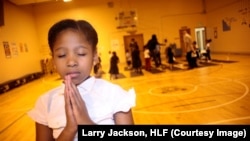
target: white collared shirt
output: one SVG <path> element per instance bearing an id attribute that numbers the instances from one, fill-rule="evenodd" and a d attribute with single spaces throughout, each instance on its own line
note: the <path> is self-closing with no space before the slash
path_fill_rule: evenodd
<path id="1" fill-rule="evenodd" d="M 192 38 L 187 32 L 184 36 L 184 40 L 185 46 L 187 52 L 192 51 Z"/>
<path id="2" fill-rule="evenodd" d="M 90 77 L 90 78 L 86 80 L 81 84 L 77 86 L 82 98 L 85 102 L 89 115 L 93 122 L 97 124 L 114 124 L 113 115 L 118 112 L 121 111 L 127 112 L 133 107 L 135 106 L 135 102 L 136 96 L 133 88 L 128 91 L 126 91 L 118 85 L 114 84 L 102 79 L 98 79 L 94 77 Z M 56 138 L 60 135 L 66 124 L 66 120 L 64 100 L 64 89 L 65 85 L 64 84 L 50 91 L 45 94 L 40 96 L 36 103 L 35 107 L 30 111 L 29 110 L 28 114 L 34 121 L 49 127 L 53 129 L 53 137 Z"/>

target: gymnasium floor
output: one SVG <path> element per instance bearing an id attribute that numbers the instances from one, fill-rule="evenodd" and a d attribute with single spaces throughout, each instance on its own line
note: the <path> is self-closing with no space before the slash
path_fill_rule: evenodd
<path id="1" fill-rule="evenodd" d="M 125 69 L 125 64 L 119 64 L 121 74 L 117 80 L 109 80 L 108 66 L 103 66 L 105 74 L 103 74 L 103 78 L 113 82 L 121 85 L 124 89 L 135 88 L 137 96 L 136 105 L 133 109 L 133 113 L 135 124 L 250 124 L 250 97 L 249 93 L 250 81 L 250 75 L 249 71 L 250 65 L 250 55 L 245 55 L 212 54 L 213 61 L 208 64 L 201 63 L 197 69 L 186 70 L 183 58 L 177 58 L 178 64 L 175 64 L 175 69 L 171 71 L 167 68 L 160 68 L 153 73 L 143 70 L 143 75 L 136 75 L 130 71 Z M 0 141 L 11 141 L 15 140 L 22 141 L 34 141 L 35 133 L 34 122 L 25 113 L 32 108 L 37 98 L 46 91 L 60 84 L 61 81 L 58 75 L 48 75 L 10 91 L 0 95 L 0 116 Z M 163 59 L 163 63 L 167 62 Z"/>

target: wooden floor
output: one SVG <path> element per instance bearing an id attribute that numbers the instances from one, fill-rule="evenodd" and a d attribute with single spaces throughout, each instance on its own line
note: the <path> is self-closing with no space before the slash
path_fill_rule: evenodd
<path id="1" fill-rule="evenodd" d="M 250 97 L 249 93 L 250 81 L 250 56 L 220 54 L 212 54 L 213 59 L 222 60 L 226 62 L 214 61 L 210 62 L 211 66 L 201 67 L 190 70 L 183 69 L 184 65 L 181 63 L 175 65 L 177 68 L 171 71 L 167 68 L 160 69 L 159 73 L 153 73 L 143 70 L 143 76 L 137 76 L 131 77 L 131 72 L 125 69 L 124 65 L 120 64 L 121 75 L 115 80 L 110 80 L 114 83 L 120 84 L 124 89 L 135 88 L 137 94 L 136 107 L 133 108 L 133 115 L 136 124 L 250 124 Z M 46 91 L 60 84 L 59 75 L 48 75 L 10 91 L 0 95 L 0 116 L 0 141 L 11 141 L 15 140 L 22 141 L 34 141 L 35 136 L 34 123 L 26 114 L 33 106 L 37 98 Z M 108 65 L 104 71 L 103 79 L 109 80 Z M 182 61 L 182 58 L 177 58 L 178 62 Z M 228 62 L 230 61 L 237 61 L 235 62 Z"/>

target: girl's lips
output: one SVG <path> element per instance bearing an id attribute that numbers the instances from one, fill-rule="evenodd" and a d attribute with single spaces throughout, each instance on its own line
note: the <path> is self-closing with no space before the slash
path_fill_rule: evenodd
<path id="1" fill-rule="evenodd" d="M 81 74 L 78 72 L 70 72 L 72 73 L 68 73 L 66 74 L 70 76 L 70 78 L 75 78 L 79 76 Z"/>

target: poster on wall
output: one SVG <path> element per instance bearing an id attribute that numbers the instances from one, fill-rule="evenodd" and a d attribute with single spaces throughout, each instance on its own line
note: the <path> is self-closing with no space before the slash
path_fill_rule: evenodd
<path id="1" fill-rule="evenodd" d="M 222 20 L 222 25 L 223 31 L 230 31 L 231 29 L 231 27 L 229 23 L 228 23 L 224 20 Z"/>
<path id="2" fill-rule="evenodd" d="M 15 42 L 12 42 L 11 45 L 11 52 L 13 57 L 17 57 L 18 55 L 18 48 Z"/>
<path id="3" fill-rule="evenodd" d="M 3 44 L 4 49 L 6 58 L 11 58 L 11 52 L 10 47 L 8 42 L 4 41 Z"/>
<path id="4" fill-rule="evenodd" d="M 226 17 L 226 18 L 222 20 L 222 28 L 224 32 L 226 31 L 230 31 L 231 30 L 231 26 L 232 22 L 236 22 L 238 20 L 236 18 L 232 17 Z"/>

